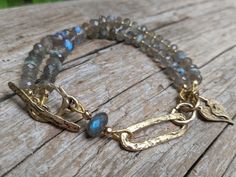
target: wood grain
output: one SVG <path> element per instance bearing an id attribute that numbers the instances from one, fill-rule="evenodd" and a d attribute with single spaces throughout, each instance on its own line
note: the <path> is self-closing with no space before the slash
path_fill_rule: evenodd
<path id="1" fill-rule="evenodd" d="M 178 45 L 190 55 L 195 63 L 200 66 L 204 80 L 201 86 L 201 93 L 206 96 L 215 98 L 223 103 L 232 116 L 236 116 L 236 76 L 236 40 L 236 28 L 235 9 L 236 3 L 232 0 L 218 1 L 202 0 L 156 1 L 152 0 L 142 1 L 107 1 L 103 0 L 96 2 L 89 0 L 81 0 L 0 10 L 1 37 L 0 46 L 1 69 L 0 74 L 1 81 L 0 94 L 0 121 L 1 125 L 0 136 L 0 176 L 164 176 L 235 176 L 235 126 L 228 126 L 223 123 L 208 123 L 197 120 L 192 123 L 188 132 L 185 136 L 165 144 L 137 153 L 132 153 L 122 150 L 114 140 L 103 138 L 87 139 L 83 130 L 80 134 L 66 132 L 49 125 L 34 121 L 22 110 L 23 105 L 16 96 L 13 96 L 6 85 L 9 80 L 16 82 L 18 81 L 23 59 L 34 43 L 40 40 L 40 38 L 55 31 L 81 23 L 100 14 L 113 14 L 131 18 L 163 35 Z M 176 92 L 167 78 L 154 62 L 136 49 L 121 43 L 102 40 L 95 40 L 87 43 L 78 48 L 64 65 L 64 69 L 58 77 L 57 84 L 63 86 L 68 92 L 81 100 L 87 108 L 93 112 L 105 111 L 110 115 L 109 124 L 117 128 L 125 127 L 151 116 L 161 115 L 169 111 L 175 104 Z M 169 124 L 163 127 L 155 127 L 146 130 L 142 133 L 154 135 L 159 129 L 174 128 Z M 50 101 L 53 107 L 58 99 L 54 96 Z"/>

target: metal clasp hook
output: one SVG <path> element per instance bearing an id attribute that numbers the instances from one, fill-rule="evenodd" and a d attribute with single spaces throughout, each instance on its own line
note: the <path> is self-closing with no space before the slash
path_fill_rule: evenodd
<path id="1" fill-rule="evenodd" d="M 14 83 L 10 82 L 8 84 L 9 88 L 15 92 L 26 104 L 27 106 L 27 110 L 31 117 L 36 120 L 42 122 L 46 122 L 51 123 L 59 127 L 67 130 L 73 132 L 77 132 L 80 130 L 80 126 L 77 124 L 62 117 L 63 114 L 70 112 L 77 112 L 83 115 L 84 118 L 89 118 L 90 115 L 87 110 L 85 110 L 81 103 L 73 97 L 69 95 L 60 87 L 56 87 L 55 85 L 51 84 L 47 85 L 47 89 L 46 87 L 36 86 L 30 89 L 21 89 L 17 87 Z M 55 90 L 62 96 L 62 103 L 59 109 L 56 113 L 52 113 L 46 105 L 46 104 L 48 97 L 48 92 L 52 91 Z"/>
<path id="2" fill-rule="evenodd" d="M 129 151 L 140 151 L 154 146 L 158 144 L 163 143 L 168 141 L 179 137 L 183 135 L 187 130 L 188 125 L 186 124 L 175 124 L 180 127 L 180 129 L 175 131 L 170 132 L 162 135 L 157 136 L 154 138 L 146 140 L 142 142 L 133 142 L 132 139 L 134 137 L 133 134 L 138 131 L 150 126 L 164 122 L 170 121 L 177 120 L 183 121 L 186 120 L 186 116 L 184 114 L 180 113 L 171 113 L 173 114 L 165 115 L 155 118 L 151 118 L 133 125 L 132 125 L 125 129 L 117 130 L 113 130 L 109 127 L 106 128 L 104 132 L 105 135 L 111 137 L 120 142 L 121 146 L 125 149 Z"/>

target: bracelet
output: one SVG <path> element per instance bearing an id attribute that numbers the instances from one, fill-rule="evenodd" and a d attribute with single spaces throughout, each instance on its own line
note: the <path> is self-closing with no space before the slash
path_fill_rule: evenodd
<path id="1" fill-rule="evenodd" d="M 32 118 L 40 122 L 49 123 L 66 130 L 73 132 L 78 132 L 81 128 L 78 124 L 65 118 L 65 114 L 76 112 L 80 114 L 82 118 L 88 121 L 87 126 L 87 134 L 91 137 L 96 137 L 102 135 L 112 138 L 118 141 L 125 150 L 132 151 L 140 151 L 156 145 L 179 137 L 185 134 L 188 128 L 188 124 L 195 119 L 198 112 L 205 121 L 219 121 L 233 124 L 232 120 L 226 113 L 223 107 L 219 103 L 212 99 L 208 99 L 199 95 L 199 85 L 202 81 L 202 77 L 197 66 L 193 64 L 191 59 L 187 57 L 185 52 L 178 49 L 177 45 L 171 44 L 169 40 L 165 40 L 162 36 L 148 30 L 146 26 L 138 26 L 137 22 L 132 22 L 127 18 L 107 16 L 109 17 L 100 16 L 99 19 L 93 19 L 86 23 L 69 29 L 65 29 L 52 35 L 45 36 L 39 43 L 35 44 L 24 61 L 22 74 L 19 87 L 11 82 L 8 83 L 9 87 L 26 103 L 26 107 L 29 114 Z M 148 119 L 123 129 L 115 130 L 108 126 L 108 116 L 104 111 L 93 115 L 74 97 L 66 93 L 64 89 L 53 84 L 56 80 L 56 78 L 62 68 L 62 64 L 66 58 L 73 50 L 76 46 L 90 39 L 103 39 L 114 40 L 120 42 L 124 42 L 138 48 L 150 57 L 160 66 L 173 82 L 175 87 L 178 91 L 178 95 L 177 104 L 168 115 Z M 150 138 L 141 142 L 134 142 L 134 133 L 144 128 L 167 121 L 174 123 L 180 129 L 159 135 L 154 138 Z M 62 98 L 62 103 L 56 113 L 52 113 L 47 105 L 49 95 L 53 91 L 57 91 Z M 42 74 L 38 79 L 38 74 L 39 68 L 44 58 L 48 60 Z"/>

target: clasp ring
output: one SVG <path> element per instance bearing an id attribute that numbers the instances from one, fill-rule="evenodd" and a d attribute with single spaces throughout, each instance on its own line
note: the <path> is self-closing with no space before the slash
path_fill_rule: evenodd
<path id="1" fill-rule="evenodd" d="M 183 102 L 184 103 L 179 103 L 174 109 L 173 108 L 171 113 L 173 114 L 179 112 L 180 109 L 186 107 L 184 108 L 188 107 L 189 111 L 185 110 L 187 112 L 185 113 L 190 112 L 193 114 L 190 116 L 191 117 L 185 120 L 173 120 L 172 122 L 179 125 L 183 124 L 187 124 L 194 120 L 196 118 L 197 110 L 196 108 L 198 107 L 200 103 L 199 101 L 199 99 L 194 107 L 191 103 Z"/>

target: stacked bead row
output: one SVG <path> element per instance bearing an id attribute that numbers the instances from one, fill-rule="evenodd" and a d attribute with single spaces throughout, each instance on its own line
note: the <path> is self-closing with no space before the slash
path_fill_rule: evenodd
<path id="1" fill-rule="evenodd" d="M 62 67 L 62 63 L 68 55 L 74 48 L 77 44 L 81 44 L 86 39 L 104 39 L 120 41 L 124 41 L 128 44 L 131 44 L 141 49 L 141 51 L 145 53 L 156 61 L 159 62 L 162 67 L 166 68 L 166 72 L 174 82 L 174 83 L 179 89 L 184 85 L 190 87 L 193 81 L 196 80 L 200 84 L 202 79 L 199 70 L 196 65 L 192 64 L 192 60 L 186 56 L 185 52 L 179 51 L 176 45 L 172 45 L 168 40 L 164 40 L 162 36 L 158 35 L 154 32 L 148 31 L 146 26 L 140 26 L 135 22 L 131 22 L 129 18 L 123 19 L 119 17 L 115 18 L 110 16 L 106 17 L 100 15 L 99 19 L 93 19 L 88 22 L 90 23 L 85 23 L 81 26 L 78 26 L 70 29 L 66 29 L 53 35 L 48 36 L 42 39 L 40 43 L 36 44 L 25 61 L 21 87 L 27 87 L 31 85 L 35 82 L 39 65 L 41 64 L 43 58 L 47 55 L 49 55 L 49 59 L 42 75 L 39 82 L 41 84 L 46 84 L 51 82 L 55 82 L 56 77 Z"/>
<path id="2" fill-rule="evenodd" d="M 177 45 L 171 45 L 170 41 L 164 40 L 162 36 L 156 34 L 156 33 L 148 31 L 146 26 L 140 26 L 135 22 L 129 21 L 131 20 L 127 18 L 122 20 L 120 17 L 114 18 L 109 16 L 107 17 L 102 16 L 98 19 L 94 19 L 90 20 L 90 23 L 86 23 L 82 26 L 84 27 L 88 37 L 94 39 L 98 38 L 114 40 L 119 41 L 124 41 L 128 44 L 131 44 L 141 49 L 145 53 L 149 56 L 155 59 L 159 59 L 158 61 L 162 67 L 167 68 L 166 71 L 177 87 L 180 88 L 185 84 L 188 88 L 191 86 L 193 81 L 196 80 L 200 85 L 202 78 L 199 70 L 196 65 L 192 64 L 192 60 L 188 57 L 185 52 L 178 50 Z"/>
<path id="3" fill-rule="evenodd" d="M 42 62 L 43 58 L 49 58 L 45 67 L 43 73 L 38 81 L 40 85 L 41 84 L 46 84 L 55 82 L 56 77 L 62 68 L 62 64 L 68 55 L 73 50 L 75 45 L 80 43 L 85 40 L 85 32 L 79 25 L 71 29 L 66 29 L 60 32 L 45 37 L 38 43 L 34 45 L 33 49 L 25 60 L 23 67 L 23 73 L 21 78 L 20 87 L 25 88 L 29 87 L 35 84 L 37 80 L 37 76 L 39 69 L 39 67 Z"/>

